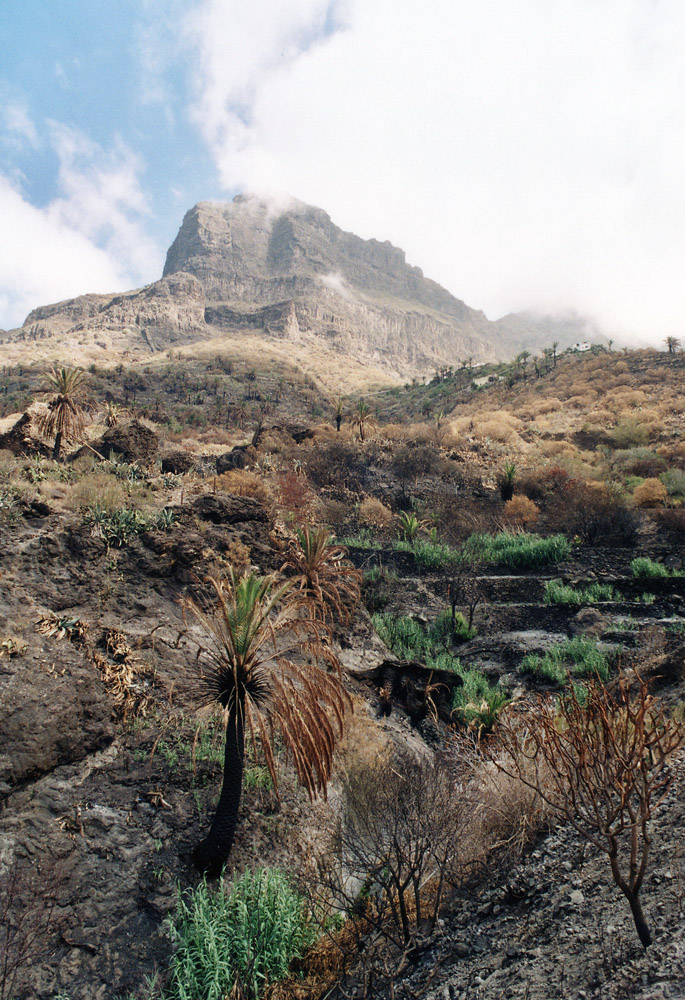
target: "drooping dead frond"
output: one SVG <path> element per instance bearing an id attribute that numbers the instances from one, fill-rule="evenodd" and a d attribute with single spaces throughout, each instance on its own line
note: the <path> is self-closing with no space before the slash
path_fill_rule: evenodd
<path id="1" fill-rule="evenodd" d="M 324 621 L 331 621 L 336 618 L 344 622 L 349 621 L 360 599 L 361 574 L 346 558 L 346 549 L 334 544 L 332 535 L 327 529 L 305 526 L 297 529 L 295 538 L 291 541 L 281 571 L 291 576 L 298 590 L 314 603 L 316 615 Z"/>
<path id="2" fill-rule="evenodd" d="M 207 579 L 209 594 L 201 603 L 188 599 L 186 606 L 209 634 L 210 642 L 200 650 L 205 686 L 212 701 L 221 706 L 228 716 L 235 715 L 256 749 L 259 744 L 276 790 L 278 786 L 273 747 L 273 733 L 278 730 L 294 764 L 299 780 L 312 798 L 326 791 L 336 739 L 342 735 L 344 715 L 351 702 L 340 681 L 340 667 L 328 643 L 330 632 L 323 620 L 302 614 L 305 605 L 311 611 L 312 599 L 297 589 L 297 580 L 279 583 L 274 575 L 261 577 L 251 573 L 240 578 L 232 570 L 227 577 Z"/>

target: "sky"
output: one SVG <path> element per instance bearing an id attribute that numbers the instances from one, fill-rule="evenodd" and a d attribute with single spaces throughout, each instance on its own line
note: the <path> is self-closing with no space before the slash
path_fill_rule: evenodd
<path id="1" fill-rule="evenodd" d="M 290 195 L 325 209 L 336 224 L 365 238 L 388 239 L 406 251 L 408 261 L 492 320 L 512 311 L 564 312 L 575 309 L 625 341 L 661 344 L 666 336 L 681 336 L 685 302 L 685 6 L 681 0 L 137 0 L 135 0 L 0 0 L 0 329 L 18 326 L 33 307 L 89 292 L 117 292 L 159 279 L 166 254 L 187 210 L 196 202 L 230 200 L 239 191 L 279 200 Z"/>

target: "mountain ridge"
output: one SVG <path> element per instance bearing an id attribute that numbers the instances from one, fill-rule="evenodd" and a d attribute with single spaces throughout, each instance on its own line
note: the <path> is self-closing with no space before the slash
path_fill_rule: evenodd
<path id="1" fill-rule="evenodd" d="M 168 251 L 162 277 L 144 288 L 111 295 L 89 294 L 32 310 L 21 328 L 0 335 L 0 351 L 9 361 L 10 346 L 34 342 L 33 354 L 47 360 L 69 354 L 83 363 L 126 357 L 132 360 L 148 359 L 151 353 L 237 335 L 259 337 L 261 351 L 265 341 L 289 341 L 304 352 L 314 344 L 333 354 L 347 356 L 392 381 L 431 374 L 438 366 L 491 361 L 547 344 L 547 333 L 571 344 L 588 326 L 583 318 L 559 324 L 518 314 L 493 322 L 406 262 L 405 252 L 388 241 L 365 240 L 336 226 L 324 210 L 292 200 L 286 209 L 278 209 L 259 199 L 240 195 L 229 203 L 199 202 L 188 211 Z"/>

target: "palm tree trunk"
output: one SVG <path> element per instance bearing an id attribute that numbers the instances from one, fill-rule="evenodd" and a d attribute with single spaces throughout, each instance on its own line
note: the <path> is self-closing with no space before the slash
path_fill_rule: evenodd
<path id="1" fill-rule="evenodd" d="M 215 815 L 207 837 L 197 847 L 193 856 L 196 866 L 213 878 L 218 877 L 230 854 L 238 819 L 244 763 L 244 728 L 243 705 L 239 704 L 229 715 L 226 728 L 223 784 Z"/>
<path id="2" fill-rule="evenodd" d="M 62 435 L 62 431 L 57 431 L 54 444 L 52 457 L 53 461 L 59 461 L 61 449 Z"/>

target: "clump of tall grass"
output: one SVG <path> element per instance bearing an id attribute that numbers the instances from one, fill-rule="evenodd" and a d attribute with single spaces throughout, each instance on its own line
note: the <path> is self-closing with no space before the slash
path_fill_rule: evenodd
<path id="1" fill-rule="evenodd" d="M 565 536 L 558 534 L 544 538 L 536 534 L 524 532 L 517 533 L 500 532 L 496 535 L 484 534 L 474 534 L 467 539 L 462 548 L 462 553 L 474 561 L 485 565 L 498 566 L 514 569 L 532 569 L 560 562 L 569 557 L 572 548 Z"/>
<path id="2" fill-rule="evenodd" d="M 170 922 L 171 935 L 176 948 L 171 959 L 170 984 L 164 1000 L 222 1000 L 229 996 L 240 996 L 248 1000 L 259 1000 L 267 985 L 284 978 L 292 961 L 303 954 L 316 938 L 316 932 L 308 919 L 302 898 L 293 889 L 286 875 L 278 869 L 262 868 L 253 873 L 249 872 L 227 885 L 222 881 L 214 890 L 204 880 L 197 888 L 178 893 L 176 911 Z"/>
<path id="3" fill-rule="evenodd" d="M 620 601 L 620 595 L 612 586 L 607 584 L 593 583 L 587 587 L 577 589 L 565 584 L 560 580 L 550 580 L 546 585 L 543 598 L 545 605 L 574 606 L 578 607 L 608 601 Z"/>
<path id="4" fill-rule="evenodd" d="M 674 570 L 669 570 L 666 566 L 647 557 L 637 557 L 631 561 L 630 566 L 632 574 L 635 579 L 642 580 L 664 579 L 668 578 L 679 577 L 683 575 L 680 571 Z"/>
<path id="5" fill-rule="evenodd" d="M 592 640 L 581 637 L 574 638 L 553 646 L 543 654 L 528 654 L 524 657 L 520 666 L 520 673 L 539 676 L 559 686 L 565 685 L 571 674 L 576 677 L 597 677 L 605 682 L 609 679 L 609 658 Z"/>
<path id="6" fill-rule="evenodd" d="M 456 660 L 447 652 L 454 638 L 458 641 L 471 638 L 475 633 L 469 629 L 464 617 L 458 612 L 453 620 L 450 610 L 445 610 L 432 624 L 425 626 L 413 618 L 406 616 L 398 616 L 392 613 L 377 613 L 372 616 L 374 627 L 382 640 L 397 657 L 404 660 L 417 659 L 434 669 L 455 669 L 452 665 Z"/>
<path id="7" fill-rule="evenodd" d="M 409 553 L 413 556 L 417 564 L 425 568 L 438 570 L 456 564 L 460 561 L 460 553 L 446 544 L 423 539 L 417 538 L 412 541 L 402 539 L 395 541 L 394 550 L 398 552 Z"/>
<path id="8" fill-rule="evenodd" d="M 480 734 L 491 730 L 509 697 L 501 686 L 491 684 L 479 670 L 464 667 L 459 659 L 449 651 L 453 635 L 453 622 L 451 613 L 448 609 L 440 615 L 432 625 L 425 627 L 413 619 L 387 613 L 374 615 L 372 620 L 379 635 L 390 649 L 401 659 L 420 659 L 430 669 L 453 672 L 461 678 L 462 683 L 453 689 L 452 714 L 458 722 Z M 455 620 L 459 639 L 467 639 L 473 635 L 462 615 L 457 613 Z"/>

